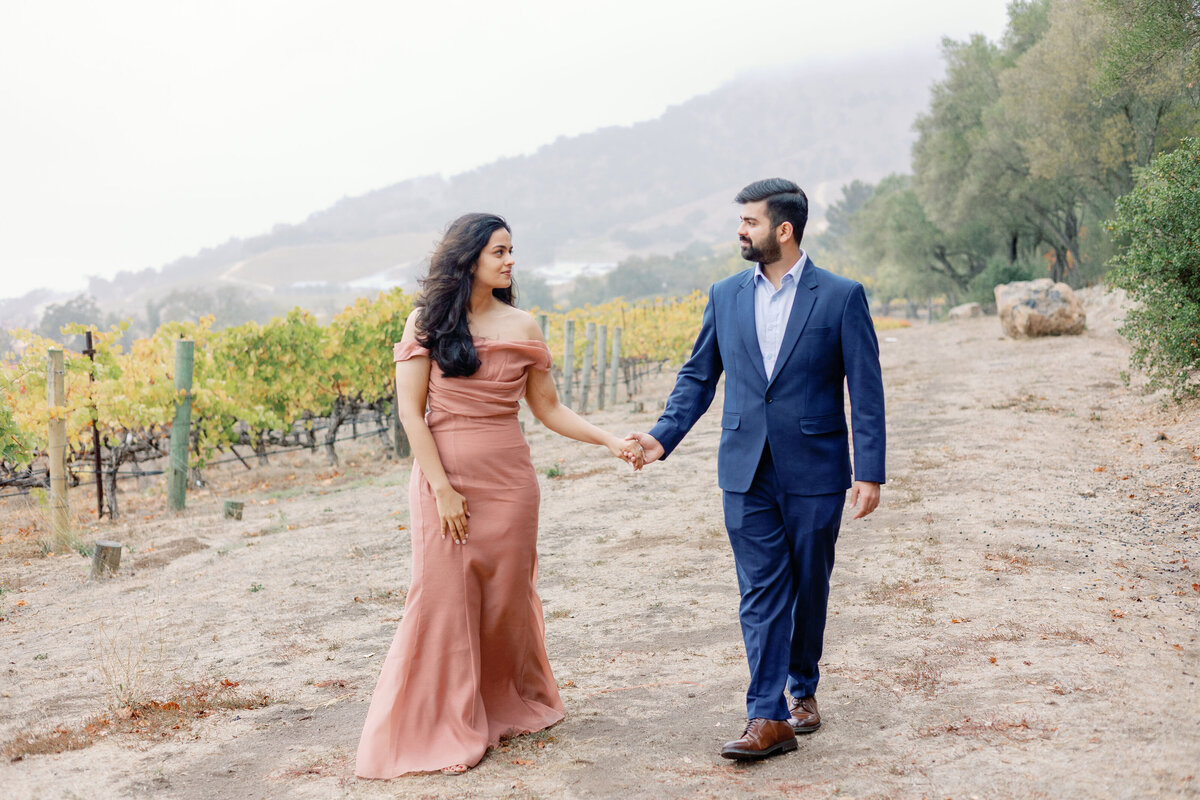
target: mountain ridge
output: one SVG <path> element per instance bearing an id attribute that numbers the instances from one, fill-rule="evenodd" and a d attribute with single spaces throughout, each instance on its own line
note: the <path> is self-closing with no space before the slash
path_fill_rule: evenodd
<path id="1" fill-rule="evenodd" d="M 734 193 L 753 179 L 779 174 L 796 180 L 809 191 L 814 229 L 843 185 L 854 179 L 871 181 L 908 168 L 913 119 L 928 105 L 928 88 L 942 71 L 936 54 L 898 53 L 867 60 L 747 74 L 708 93 L 668 107 L 659 117 L 625 126 L 609 126 L 578 136 L 562 136 L 528 154 L 504 158 L 449 177 L 426 174 L 342 199 L 294 224 L 279 224 L 260 236 L 235 238 L 154 268 L 89 279 L 88 292 L 103 306 L 123 310 L 140 307 L 151 297 L 173 289 L 237 284 L 249 291 L 272 291 L 275 300 L 287 302 L 326 291 L 344 297 L 358 281 L 363 291 L 389 284 L 412 285 L 441 231 L 451 219 L 469 210 L 496 210 L 512 223 L 522 269 L 553 276 L 556 262 L 612 264 L 633 255 L 670 254 L 696 242 L 709 244 L 732 239 Z"/>

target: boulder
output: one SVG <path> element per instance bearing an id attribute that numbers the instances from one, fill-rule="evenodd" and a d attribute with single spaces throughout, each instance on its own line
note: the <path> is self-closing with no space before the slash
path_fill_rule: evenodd
<path id="1" fill-rule="evenodd" d="M 1056 335 L 1077 335 L 1082 333 L 1086 326 L 1086 316 L 1081 303 L 1069 286 L 1046 279 L 1016 282 L 996 286 L 994 290 L 998 314 L 1004 331 L 1010 338 L 1026 338 Z"/>
<path id="2" fill-rule="evenodd" d="M 966 319 L 980 317 L 984 314 L 981 304 L 976 302 L 971 302 L 956 306 L 950 309 L 947 314 L 949 319 Z"/>

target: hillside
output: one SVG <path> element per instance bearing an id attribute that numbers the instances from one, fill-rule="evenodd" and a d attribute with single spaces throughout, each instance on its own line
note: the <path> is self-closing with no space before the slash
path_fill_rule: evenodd
<path id="1" fill-rule="evenodd" d="M 493 209 L 507 216 L 515 228 L 522 267 L 549 276 L 588 264 L 610 265 L 632 254 L 672 253 L 695 241 L 707 243 L 730 239 L 731 197 L 747 181 L 771 175 L 792 176 L 809 190 L 816 225 L 844 183 L 856 178 L 870 181 L 908 166 L 912 119 L 927 103 L 928 87 L 942 69 L 934 53 L 916 56 L 910 53 L 870 61 L 748 75 L 710 93 L 672 107 L 655 120 L 559 139 L 528 155 L 504 159 L 453 177 L 428 176 L 409 179 L 357 197 L 348 197 L 294 225 L 280 225 L 258 237 L 231 240 L 167 264 L 162 269 L 120 273 L 112 280 L 92 278 L 88 291 L 108 310 L 139 313 L 147 300 L 172 289 L 232 285 L 270 294 L 275 303 L 314 304 L 317 295 L 353 296 L 398 283 L 411 287 L 438 233 L 451 218 L 470 209 Z"/>

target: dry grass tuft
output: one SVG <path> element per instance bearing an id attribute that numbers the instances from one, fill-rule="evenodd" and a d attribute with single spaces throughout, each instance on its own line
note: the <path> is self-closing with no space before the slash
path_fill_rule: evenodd
<path id="1" fill-rule="evenodd" d="M 1006 641 L 1011 642 L 1023 640 L 1026 636 L 1026 631 L 1016 623 L 1009 622 L 1002 625 L 994 627 L 990 631 L 972 636 L 973 640 L 981 643 Z"/>
<path id="2" fill-rule="evenodd" d="M 1026 573 L 1030 567 L 1034 565 L 1034 561 L 1026 555 L 1004 551 L 985 553 L 984 559 L 993 563 L 987 567 L 987 571 L 998 572 L 1007 572 Z"/>
<path id="3" fill-rule="evenodd" d="M 1018 719 L 974 719 L 965 716 L 961 721 L 930 726 L 918 730 L 918 737 L 929 738 L 948 734 L 971 738 L 1001 738 L 1016 742 L 1027 742 L 1036 739 L 1047 739 L 1057 728 L 1044 726 L 1025 717 Z"/>
<path id="4" fill-rule="evenodd" d="M 890 582 L 885 579 L 878 585 L 867 590 L 864 595 L 867 601 L 873 604 L 886 604 L 917 609 L 931 615 L 934 610 L 930 595 L 936 592 L 936 588 L 926 585 L 920 585 L 920 579 L 906 580 L 901 580 Z"/>
<path id="5" fill-rule="evenodd" d="M 919 692 L 928 697 L 932 697 L 936 694 L 941 681 L 943 667 L 922 658 L 915 661 L 895 675 L 897 685 L 902 689 L 911 692 Z"/>
<path id="6" fill-rule="evenodd" d="M 335 752 L 322 755 L 274 773 L 269 777 L 279 780 L 294 780 L 335 776 L 342 776 L 353 769 L 353 760 L 350 754 L 340 750 Z"/>
<path id="7" fill-rule="evenodd" d="M 1042 639 L 1062 639 L 1087 644 L 1095 644 L 1095 639 L 1072 628 L 1068 628 L 1044 625 L 1038 629 Z"/>
<path id="8" fill-rule="evenodd" d="M 196 683 L 182 687 L 165 701 L 146 700 L 119 707 L 114 711 L 94 716 L 76 727 L 63 725 L 46 732 L 21 734 L 0 746 L 0 756 L 9 761 L 19 761 L 27 757 L 83 749 L 108 736 L 125 735 L 154 739 L 165 738 L 190 729 L 192 723 L 219 710 L 239 710 L 264 707 L 271 702 L 266 695 L 249 697 L 237 692 L 238 682 L 223 680 L 218 683 Z"/>

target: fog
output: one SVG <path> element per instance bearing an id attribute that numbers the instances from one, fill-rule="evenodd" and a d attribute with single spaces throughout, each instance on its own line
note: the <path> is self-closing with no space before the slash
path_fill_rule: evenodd
<path id="1" fill-rule="evenodd" d="M 338 200 L 420 175 L 452 175 L 578 133 L 657 117 L 667 108 L 749 72 L 818 64 L 906 49 L 937 51 L 941 37 L 1000 36 L 1005 22 L 1005 0 L 970 3 L 944 0 L 897 6 L 881 0 L 839 4 L 769 0 L 746 7 L 706 0 L 684 4 L 654 0 L 605 3 L 602 17 L 590 6 L 539 0 L 499 6 L 468 2 L 432 4 L 289 2 L 165 4 L 151 2 L 7 4 L 0 14 L 0 102 L 7 111 L 0 142 L 0 297 L 14 297 L 39 286 L 65 291 L 84 288 L 86 276 L 153 267 L 231 238 L 267 232 L 278 222 L 295 223 Z"/>

